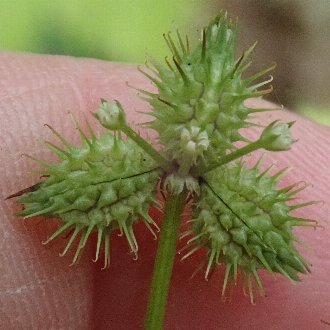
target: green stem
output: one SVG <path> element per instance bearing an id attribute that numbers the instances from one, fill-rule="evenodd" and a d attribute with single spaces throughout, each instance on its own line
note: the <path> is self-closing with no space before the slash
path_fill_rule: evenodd
<path id="1" fill-rule="evenodd" d="M 145 330 L 160 330 L 162 327 L 170 282 L 174 260 L 181 216 L 184 206 L 186 195 L 185 191 L 177 195 L 170 195 L 166 202 L 165 212 L 163 222 L 161 229 L 160 239 L 157 252 L 154 266 L 154 270 L 149 298 L 145 323 Z"/>
<path id="2" fill-rule="evenodd" d="M 250 153 L 258 149 L 262 148 L 262 144 L 261 146 L 259 139 L 258 141 L 254 142 L 231 153 L 219 159 L 219 161 L 212 164 L 207 167 L 197 168 L 195 168 L 197 169 L 192 171 L 192 175 L 196 177 L 204 174 L 212 170 L 216 169 L 216 168 L 232 161 Z"/>
<path id="3" fill-rule="evenodd" d="M 172 166 L 170 162 L 164 157 L 146 141 L 143 138 L 127 125 L 122 125 L 121 129 L 127 136 L 133 140 L 144 150 L 167 172 L 171 171 Z"/>

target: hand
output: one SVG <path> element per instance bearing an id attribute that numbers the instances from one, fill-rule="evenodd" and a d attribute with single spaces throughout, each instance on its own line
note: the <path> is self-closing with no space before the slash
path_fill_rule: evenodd
<path id="1" fill-rule="evenodd" d="M 126 81 L 136 87 L 150 89 L 144 77 L 131 65 L 65 57 L 1 53 L 0 58 L 0 103 L 1 121 L 0 142 L 1 183 L 0 226 L 0 313 L 1 327 L 7 329 L 89 329 L 142 329 L 154 258 L 157 244 L 145 228 L 137 225 L 137 237 L 139 244 L 139 261 L 133 261 L 125 239 L 114 234 L 112 238 L 111 265 L 109 270 L 101 271 L 101 263 L 94 264 L 90 261 L 95 250 L 95 242 L 91 241 L 78 264 L 70 267 L 72 255 L 62 258 L 57 257 L 67 240 L 61 238 L 48 247 L 41 244 L 54 230 L 56 223 L 35 218 L 24 221 L 14 215 L 19 208 L 14 201 L 4 201 L 5 196 L 37 183 L 40 176 L 32 171 L 40 167 L 28 159 L 20 158 L 20 154 L 27 153 L 41 159 L 49 159 L 50 155 L 38 140 L 55 140 L 44 124 L 49 124 L 71 141 L 79 144 L 78 135 L 67 111 L 72 112 L 84 126 L 84 115 L 98 130 L 102 129 L 88 113 L 98 107 L 100 98 L 120 100 L 124 107 L 129 121 L 135 125 L 151 118 L 134 111 L 146 109 L 146 104 L 137 98 L 135 91 L 127 87 Z M 243 296 L 240 285 L 234 289 L 231 303 L 222 303 L 220 293 L 223 276 L 223 269 L 215 271 L 210 281 L 205 282 L 201 273 L 189 280 L 200 260 L 195 257 L 180 263 L 179 256 L 175 264 L 164 329 L 321 329 L 325 327 L 320 320 L 330 321 L 330 234 L 326 224 L 329 213 L 330 191 L 330 129 L 286 111 L 263 114 L 261 121 L 280 119 L 285 122 L 297 120 L 293 128 L 294 137 L 300 139 L 289 152 L 272 153 L 268 159 L 278 159 L 279 167 L 292 166 L 294 170 L 284 179 L 288 183 L 303 180 L 313 185 L 300 194 L 303 200 L 323 200 L 324 204 L 310 206 L 298 211 L 306 217 L 319 220 L 326 229 L 299 228 L 296 235 L 316 250 L 301 248 L 302 254 L 312 265 L 312 274 L 304 277 L 301 283 L 295 286 L 278 274 L 276 282 L 266 272 L 261 272 L 267 298 L 256 297 L 256 306 L 252 306 L 248 298 Z M 263 100 L 250 100 L 253 106 L 268 107 L 273 106 Z M 251 136 L 256 138 L 256 133 L 252 131 Z"/>

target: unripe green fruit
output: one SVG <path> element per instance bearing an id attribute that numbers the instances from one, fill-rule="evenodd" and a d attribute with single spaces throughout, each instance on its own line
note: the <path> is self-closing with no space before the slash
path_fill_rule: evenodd
<path id="1" fill-rule="evenodd" d="M 295 192 L 290 189 L 275 189 L 278 182 L 278 177 L 283 171 L 270 176 L 265 173 L 261 175 L 257 166 L 249 169 L 242 164 L 237 164 L 232 166 L 221 167 L 205 175 L 200 194 L 193 209 L 193 226 L 182 235 L 190 234 L 194 235 L 188 242 L 192 249 L 183 257 L 184 259 L 200 248 L 205 248 L 207 252 L 207 266 L 205 276 L 207 278 L 212 267 L 218 264 L 224 263 L 226 269 L 222 292 L 224 296 L 230 277 L 236 283 L 238 268 L 247 280 L 248 289 L 253 303 L 253 296 L 251 275 L 254 279 L 262 295 L 263 289 L 257 270 L 263 268 L 272 273 L 280 273 L 294 282 L 298 280 L 298 273 L 309 273 L 309 267 L 293 245 L 294 237 L 292 226 L 299 226 L 314 225 L 304 219 L 293 217 L 289 212 L 298 205 L 288 205 L 287 203 Z"/>
<path id="2" fill-rule="evenodd" d="M 154 235 L 151 224 L 158 229 L 157 224 L 148 216 L 148 211 L 155 202 L 156 187 L 161 172 L 157 164 L 136 143 L 129 139 L 123 140 L 120 135 L 116 136 L 111 132 L 107 132 L 96 138 L 93 132 L 90 140 L 82 133 L 84 144 L 81 148 L 74 147 L 65 142 L 68 150 L 63 150 L 49 144 L 62 160 L 59 164 L 48 164 L 43 173 L 47 176 L 46 180 L 41 182 L 37 190 L 23 196 L 19 199 L 19 203 L 24 204 L 24 210 L 18 214 L 27 218 L 42 215 L 48 217 L 58 217 L 63 220 L 63 224 L 45 243 L 49 242 L 67 230 L 73 229 L 72 235 L 62 255 L 66 253 L 74 239 L 79 233 L 80 239 L 73 262 L 75 262 L 86 243 L 90 234 L 95 230 L 98 234 L 97 246 L 95 260 L 99 257 L 101 243 L 103 242 L 105 255 L 104 267 L 109 266 L 109 236 L 112 231 L 117 228 L 125 234 L 132 252 L 136 253 L 138 249 L 132 226 L 135 221 L 142 219 Z M 56 135 L 61 136 L 53 130 Z"/>
<path id="3" fill-rule="evenodd" d="M 214 20 L 203 32 L 201 41 L 194 50 L 190 52 L 188 40 L 185 45 L 180 34 L 177 34 L 178 42 L 176 46 L 170 33 L 165 38 L 173 55 L 173 65 L 168 62 L 168 69 L 153 61 L 155 78 L 146 73 L 158 89 L 158 93 L 152 94 L 146 91 L 147 99 L 153 109 L 150 115 L 156 118 L 149 125 L 159 133 L 159 141 L 165 146 L 168 157 L 178 163 L 182 174 L 187 174 L 191 167 L 209 163 L 226 154 L 227 151 L 235 149 L 234 142 L 247 140 L 240 134 L 239 129 L 252 125 L 248 121 L 249 115 L 253 110 L 246 107 L 243 102 L 248 98 L 270 92 L 268 91 L 257 91 L 258 87 L 265 85 L 268 81 L 255 85 L 250 84 L 272 68 L 267 69 L 249 78 L 242 79 L 242 75 L 248 65 L 244 65 L 254 46 L 245 52 L 239 60 L 235 60 L 236 26 L 224 14 Z M 190 137 L 190 141 L 186 140 Z"/>

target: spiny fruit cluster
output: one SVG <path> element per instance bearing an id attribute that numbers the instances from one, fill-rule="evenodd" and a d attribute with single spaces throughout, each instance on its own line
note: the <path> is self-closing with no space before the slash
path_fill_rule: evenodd
<path id="1" fill-rule="evenodd" d="M 248 141 L 239 132 L 240 128 L 248 127 L 254 124 L 248 122 L 249 115 L 260 110 L 248 108 L 242 103 L 245 99 L 266 94 L 270 92 L 272 88 L 261 91 L 256 90 L 271 81 L 272 79 L 256 84 L 251 84 L 258 78 L 274 68 L 274 66 L 245 79 L 240 78 L 251 62 L 246 63 L 254 47 L 249 48 L 237 61 L 235 58 L 236 26 L 224 15 L 215 19 L 206 30 L 203 30 L 202 39 L 194 51 L 190 52 L 189 42 L 184 43 L 180 34 L 178 33 L 178 46 L 174 42 L 170 33 L 164 37 L 173 55 L 173 65 L 166 61 L 169 67 L 164 67 L 152 60 L 155 77 L 146 74 L 154 83 L 158 89 L 158 93 L 154 94 L 146 92 L 147 100 L 153 108 L 151 115 L 156 118 L 148 125 L 159 133 L 159 140 L 166 148 L 165 152 L 170 159 L 176 161 L 180 167 L 179 174 L 187 174 L 193 165 L 198 167 L 206 163 L 216 162 L 230 150 L 235 150 L 233 143 L 239 141 Z"/>
<path id="2" fill-rule="evenodd" d="M 286 169 L 279 171 L 271 176 L 267 175 L 271 167 L 261 173 L 259 172 L 260 159 L 253 168 L 249 169 L 243 164 L 239 163 L 229 167 L 216 169 L 203 177 L 205 181 L 202 187 L 200 196 L 193 206 L 193 219 L 188 222 L 193 224 L 182 236 L 193 235 L 186 246 L 191 249 L 183 256 L 183 260 L 203 247 L 207 248 L 207 266 L 205 274 L 206 279 L 212 266 L 216 264 L 224 264 L 226 269 L 222 292 L 224 296 L 230 274 L 236 284 L 238 267 L 246 281 L 251 298 L 253 302 L 251 275 L 253 276 L 261 294 L 265 293 L 257 271 L 260 267 L 266 269 L 271 273 L 278 272 L 293 281 L 299 280 L 297 273 L 306 273 L 310 271 L 308 265 L 295 248 L 292 242 L 296 240 L 292 232 L 292 226 L 312 226 L 316 224 L 307 220 L 289 215 L 290 210 L 305 206 L 306 203 L 287 206 L 286 202 L 306 186 L 297 183 L 280 189 L 276 189 L 279 177 L 284 174 Z"/>
<path id="3" fill-rule="evenodd" d="M 25 217 L 31 217 L 39 215 L 61 217 L 64 225 L 45 242 L 50 241 L 71 227 L 73 232 L 63 255 L 80 232 L 81 234 L 74 262 L 92 232 L 96 231 L 98 235 L 96 259 L 99 255 L 101 242 L 104 241 L 105 267 L 109 264 L 109 234 L 115 227 L 123 231 L 133 252 L 137 252 L 137 245 L 132 228 L 132 223 L 140 217 L 151 231 L 150 224 L 156 225 L 148 215 L 148 208 L 157 203 L 155 196 L 158 178 L 162 177 L 160 186 L 165 195 L 189 194 L 193 201 L 191 226 L 182 236 L 190 236 L 186 246 L 191 250 L 182 258 L 186 258 L 201 248 L 205 249 L 207 262 L 205 277 L 209 275 L 210 269 L 218 264 L 225 264 L 224 294 L 229 278 L 235 282 L 239 268 L 253 300 L 252 277 L 263 294 L 263 289 L 257 270 L 263 268 L 272 273 L 280 273 L 293 281 L 298 281 L 298 273 L 305 273 L 309 271 L 308 265 L 294 247 L 293 226 L 317 225 L 309 220 L 295 217 L 289 213 L 295 209 L 312 203 L 291 205 L 292 197 L 304 187 L 294 185 L 280 189 L 276 188 L 283 170 L 269 177 L 268 171 L 261 172 L 258 164 L 250 169 L 242 162 L 234 163 L 241 157 L 259 148 L 271 151 L 288 150 L 293 142 L 290 132 L 291 123 L 272 122 L 263 131 L 258 140 L 251 142 L 241 135 L 240 129 L 254 125 L 249 122 L 250 114 L 265 110 L 248 108 L 243 104 L 247 98 L 268 94 L 272 89 L 258 90 L 272 80 L 252 83 L 274 67 L 266 69 L 250 77 L 241 78 L 249 65 L 248 58 L 254 47 L 249 48 L 237 61 L 235 55 L 236 25 L 222 13 L 203 31 L 201 41 L 191 52 L 188 39 L 184 40 L 178 32 L 176 44 L 170 33 L 164 37 L 173 55 L 172 61 L 165 59 L 166 67 L 152 60 L 151 73 L 143 72 L 157 87 L 156 93 L 140 90 L 152 107 L 150 114 L 155 119 L 147 125 L 158 132 L 158 139 L 162 146 L 161 154 L 130 128 L 126 122 L 124 112 L 119 102 L 107 102 L 103 100 L 95 116 L 109 131 L 97 138 L 91 130 L 91 138 L 87 138 L 80 130 L 84 143 L 81 148 L 73 147 L 53 130 L 66 147 L 66 151 L 48 142 L 48 146 L 62 159 L 59 164 L 41 164 L 45 166 L 46 180 L 41 183 L 36 191 L 28 193 L 18 200 L 26 208 L 19 214 Z M 235 143 L 239 141 L 247 144 L 239 149 Z M 121 133 L 126 134 L 126 139 L 121 139 Z"/>
<path id="4" fill-rule="evenodd" d="M 46 244 L 67 230 L 74 229 L 71 237 L 61 255 L 65 255 L 77 235 L 81 235 L 73 262 L 75 262 L 92 232 L 96 230 L 98 235 L 95 261 L 99 256 L 101 243 L 104 243 L 104 267 L 109 266 L 110 256 L 110 245 L 109 236 L 113 229 L 118 228 L 126 237 L 132 252 L 136 253 L 138 249 L 132 226 L 137 219 L 142 219 L 151 232 L 155 235 L 151 225 L 158 229 L 157 225 L 147 213 L 152 204 L 158 203 L 155 198 L 157 183 L 160 174 L 159 167 L 148 154 L 144 153 L 132 140 L 123 140 L 120 134 L 116 135 L 110 131 L 98 137 L 91 131 L 91 139 L 87 138 L 80 128 L 78 127 L 85 145 L 80 148 L 76 148 L 63 139 L 56 131 L 52 130 L 62 141 L 66 147 L 66 151 L 50 143 L 45 144 L 63 160 L 58 164 L 41 163 L 45 168 L 43 174 L 48 178 L 40 184 L 37 190 L 21 197 L 18 201 L 26 207 L 18 214 L 27 218 L 40 215 L 52 217 L 60 217 L 63 221 L 63 225 L 50 237 L 44 243 Z"/>

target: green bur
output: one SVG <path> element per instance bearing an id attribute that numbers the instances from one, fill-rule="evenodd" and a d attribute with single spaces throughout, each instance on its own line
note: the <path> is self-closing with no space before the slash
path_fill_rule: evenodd
<path id="1" fill-rule="evenodd" d="M 251 84 L 258 78 L 274 68 L 274 66 L 243 80 L 242 75 L 249 66 L 248 59 L 255 45 L 250 48 L 236 61 L 235 57 L 236 35 L 236 25 L 225 15 L 221 15 L 214 20 L 202 34 L 202 40 L 193 51 L 190 51 L 189 41 L 183 42 L 181 35 L 177 32 L 178 44 L 174 43 L 172 35 L 168 34 L 165 39 L 173 54 L 173 64 L 168 63 L 167 68 L 151 60 L 156 72 L 154 76 L 144 73 L 150 78 L 159 91 L 155 95 L 145 91 L 146 99 L 153 108 L 151 115 L 156 118 L 148 125 L 159 133 L 159 142 L 167 147 L 165 151 L 169 159 L 175 159 L 182 167 L 186 161 L 195 167 L 216 161 L 228 151 L 235 149 L 233 143 L 239 141 L 248 141 L 240 134 L 239 129 L 255 125 L 248 121 L 250 114 L 261 110 L 247 108 L 243 102 L 249 98 L 266 94 L 270 92 L 271 88 L 261 91 L 256 89 L 266 84 L 271 80 L 255 84 Z M 182 141 L 185 138 L 181 135 L 183 130 L 191 131 L 196 130 L 208 138 L 208 146 L 202 154 L 197 152 L 195 156 L 190 161 Z"/>
<path id="2" fill-rule="evenodd" d="M 40 184 L 37 190 L 21 197 L 18 202 L 24 205 L 24 210 L 18 214 L 27 218 L 41 215 L 49 217 L 59 217 L 63 220 L 63 224 L 45 243 L 49 242 L 67 230 L 74 229 L 71 237 L 65 249 L 61 255 L 65 255 L 75 238 L 80 234 L 80 239 L 73 262 L 75 262 L 92 232 L 96 231 L 98 236 L 95 260 L 98 259 L 102 242 L 103 242 L 105 255 L 104 267 L 109 266 L 110 254 L 110 233 L 118 227 L 126 237 L 132 252 L 137 253 L 138 247 L 132 227 L 135 220 L 142 219 L 154 236 L 156 236 L 150 224 L 158 230 L 158 226 L 148 214 L 149 208 L 157 202 L 155 198 L 157 182 L 159 180 L 160 170 L 153 160 L 130 139 L 124 141 L 118 134 L 117 138 L 113 132 L 107 132 L 97 138 L 93 132 L 90 140 L 82 133 L 84 145 L 79 148 L 72 146 L 62 139 L 68 150 L 61 149 L 52 144 L 46 143 L 63 160 L 58 164 L 48 164 L 43 174 L 48 178 Z M 59 138 L 61 136 L 52 129 Z"/>
<path id="3" fill-rule="evenodd" d="M 292 281 L 299 281 L 298 273 L 306 273 L 310 271 L 307 263 L 300 255 L 292 243 L 296 240 L 292 232 L 292 226 L 316 226 L 310 220 L 294 217 L 288 213 L 299 206 L 299 204 L 288 206 L 287 202 L 304 187 L 296 188 L 300 184 L 277 189 L 278 177 L 285 172 L 282 170 L 269 177 L 266 172 L 260 174 L 259 163 L 250 170 L 240 163 L 215 170 L 204 176 L 200 197 L 196 198 L 192 209 L 193 219 L 188 222 L 193 224 L 181 237 L 191 236 L 185 248 L 190 250 L 182 257 L 185 259 L 202 248 L 207 250 L 207 266 L 204 278 L 208 278 L 210 270 L 216 265 L 224 264 L 226 269 L 222 292 L 224 296 L 230 278 L 236 283 L 239 268 L 253 303 L 253 294 L 251 276 L 255 279 L 259 291 L 263 296 L 264 292 L 257 270 L 263 268 L 272 273 L 280 273 Z"/>

